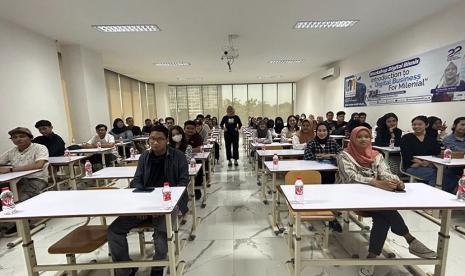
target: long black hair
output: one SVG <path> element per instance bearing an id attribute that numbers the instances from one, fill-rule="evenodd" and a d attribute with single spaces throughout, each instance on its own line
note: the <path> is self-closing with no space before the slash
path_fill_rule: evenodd
<path id="1" fill-rule="evenodd" d="M 172 139 L 173 137 L 173 133 L 172 135 L 173 130 L 177 130 L 178 133 L 182 135 L 182 141 L 181 139 L 179 150 L 183 152 L 183 154 L 186 150 L 188 144 L 187 139 L 187 138 L 183 129 L 183 128 L 178 125 L 176 125 L 170 128 L 168 138 L 169 136 L 169 145 L 174 148 L 176 148 L 176 142 Z"/>
<path id="2" fill-rule="evenodd" d="M 279 134 L 280 134 L 282 130 L 284 127 L 284 123 L 282 117 L 276 117 L 275 120 L 275 128 L 274 128 L 276 133 Z"/>
<path id="3" fill-rule="evenodd" d="M 442 124 L 442 120 L 440 118 L 433 116 L 431 116 L 427 118 L 428 122 L 428 126 L 426 129 L 426 134 L 431 136 L 437 139 L 438 134 L 438 130 L 433 129 L 433 125 L 438 121 L 440 121 Z"/>

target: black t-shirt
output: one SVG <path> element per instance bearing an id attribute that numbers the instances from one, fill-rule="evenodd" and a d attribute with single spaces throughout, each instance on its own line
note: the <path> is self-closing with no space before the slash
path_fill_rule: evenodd
<path id="1" fill-rule="evenodd" d="M 203 140 L 201 136 L 199 134 L 195 133 L 190 137 L 187 138 L 188 144 L 191 145 L 192 148 L 195 148 L 200 146 L 203 145 Z"/>
<path id="2" fill-rule="evenodd" d="M 339 123 L 341 124 L 337 123 L 335 124 L 335 128 L 332 132 L 331 134 L 336 135 L 345 135 L 346 125 L 347 127 L 347 122 L 343 121 L 345 122 Z"/>
<path id="3" fill-rule="evenodd" d="M 131 130 L 134 136 L 138 136 L 142 135 L 142 133 L 141 128 L 137 126 L 134 126 L 131 128 L 128 127 L 129 130 Z"/>
<path id="4" fill-rule="evenodd" d="M 150 134 L 150 131 L 153 126 L 145 126 L 142 128 L 142 132 L 145 134 Z"/>
<path id="5" fill-rule="evenodd" d="M 232 132 L 236 131 L 236 128 L 239 129 L 242 127 L 242 123 L 240 119 L 237 115 L 231 116 L 226 115 L 226 116 L 223 117 L 221 122 L 220 124 L 221 128 L 226 127 L 226 128 L 228 132 Z"/>
<path id="6" fill-rule="evenodd" d="M 166 152 L 165 154 L 160 156 L 156 156 L 152 151 L 149 155 L 150 171 L 150 175 L 148 180 L 147 187 L 163 187 L 163 183 L 166 181 L 165 172 L 165 164 Z"/>
<path id="7" fill-rule="evenodd" d="M 49 152 L 49 156 L 52 157 L 62 156 L 64 155 L 65 147 L 65 143 L 60 136 L 54 133 L 51 134 L 46 136 L 38 136 L 34 138 L 32 142 L 46 146 Z"/>
<path id="8" fill-rule="evenodd" d="M 418 156 L 439 155 L 441 150 L 439 143 L 431 136 L 425 135 L 423 142 L 421 142 L 413 133 L 409 133 L 402 136 L 400 145 L 401 149 L 403 165 L 404 171 L 412 165 L 412 160 L 414 156 Z"/>

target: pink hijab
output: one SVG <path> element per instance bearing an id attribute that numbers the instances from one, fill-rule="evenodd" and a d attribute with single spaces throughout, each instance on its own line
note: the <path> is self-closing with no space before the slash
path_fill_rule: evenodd
<path id="1" fill-rule="evenodd" d="M 345 151 L 351 155 L 357 163 L 359 163 L 361 166 L 369 168 L 375 159 L 379 152 L 372 148 L 371 140 L 370 138 L 369 144 L 365 149 L 361 149 L 357 148 L 355 144 L 357 135 L 362 131 L 367 131 L 372 139 L 371 132 L 367 127 L 360 126 L 353 129 L 351 133 L 350 140 L 347 147 Z"/>

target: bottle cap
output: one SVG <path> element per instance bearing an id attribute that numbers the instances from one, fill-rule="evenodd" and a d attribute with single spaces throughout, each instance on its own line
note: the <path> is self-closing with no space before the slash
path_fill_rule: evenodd
<path id="1" fill-rule="evenodd" d="M 164 186 L 169 186 L 169 182 L 164 182 L 163 186 L 166 187 Z"/>
<path id="2" fill-rule="evenodd" d="M 90 164 L 90 160 L 86 160 L 86 164 L 88 161 Z"/>
<path id="3" fill-rule="evenodd" d="M 2 193 L 4 191 L 9 191 L 9 187 L 2 187 L 1 189 Z"/>
<path id="4" fill-rule="evenodd" d="M 297 176 L 296 180 L 297 179 L 298 180 L 302 180 L 302 177 L 301 176 Z"/>

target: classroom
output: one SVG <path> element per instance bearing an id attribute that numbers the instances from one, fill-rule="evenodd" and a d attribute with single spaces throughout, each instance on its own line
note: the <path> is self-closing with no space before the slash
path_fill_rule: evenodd
<path id="1" fill-rule="evenodd" d="M 465 262 L 465 27 L 465 0 L 353 0 L 235 1 L 213 0 L 81 0 L 0 0 L 0 114 L 4 127 L 0 133 L 0 275 L 23 276 L 367 276 L 462 276 L 461 264 Z"/>

